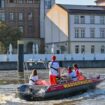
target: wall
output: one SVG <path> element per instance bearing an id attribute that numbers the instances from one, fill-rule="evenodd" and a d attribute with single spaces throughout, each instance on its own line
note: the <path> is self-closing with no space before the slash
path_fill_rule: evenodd
<path id="1" fill-rule="evenodd" d="M 97 61 L 93 60 L 95 61 L 90 61 L 86 60 L 88 61 L 60 61 L 60 66 L 63 67 L 68 67 L 68 66 L 72 67 L 73 64 L 76 63 L 78 64 L 79 68 L 105 68 L 105 61 L 103 60 L 99 60 Z M 26 66 L 24 63 L 24 70 L 30 70 L 35 68 L 38 69 L 48 69 L 48 62 L 46 63 L 42 63 L 38 62 L 40 63 L 33 63 L 32 65 L 28 63 L 27 64 Z M 0 62 L 0 70 L 17 70 L 17 62 Z"/>
<path id="2" fill-rule="evenodd" d="M 70 29 L 69 27 L 70 33 L 70 46 L 71 52 L 69 53 L 75 53 L 75 46 L 78 45 L 79 45 L 79 53 L 81 53 L 81 45 L 85 45 L 85 53 L 91 53 L 91 46 L 94 45 L 95 47 L 95 53 L 101 53 L 101 46 L 104 46 L 105 40 L 105 38 L 101 38 L 100 33 L 100 28 L 104 28 L 105 26 L 105 24 L 101 24 L 100 21 L 100 16 L 102 15 L 97 14 L 97 15 L 93 13 L 92 15 L 95 16 L 95 24 L 90 24 L 90 18 L 91 14 L 76 14 L 72 15 L 74 14 L 71 15 L 70 13 L 69 17 L 70 23 L 69 21 Z M 75 16 L 75 15 L 80 16 L 85 16 L 85 24 L 74 24 Z M 78 37 L 80 38 L 75 38 L 75 28 L 78 28 L 79 30 L 79 37 L 81 33 L 80 32 L 80 28 L 85 28 L 85 36 L 84 38 Z M 91 28 L 94 28 L 95 30 L 95 34 L 94 38 L 91 38 L 90 31 Z M 104 14 L 103 16 L 105 16 Z"/>
<path id="3" fill-rule="evenodd" d="M 67 61 L 61 62 L 61 65 L 65 67 L 69 67 L 68 66 L 72 67 L 74 63 L 75 65 L 75 63 L 78 64 L 79 67 L 82 68 L 105 68 L 105 61 L 101 60 L 95 61 L 96 60 L 91 61 L 87 60 L 88 61 Z"/>
<path id="4" fill-rule="evenodd" d="M 57 58 L 57 59 L 60 63 L 61 66 L 64 67 L 72 66 L 75 62 L 76 63 L 80 66 L 78 67 L 91 68 L 93 67 L 98 68 L 102 68 L 100 67 L 104 68 L 105 66 L 105 54 L 83 54 L 85 55 L 81 54 L 55 54 Z M 32 67 L 29 63 L 27 64 L 31 67 L 28 68 L 33 68 L 42 69 L 47 67 L 47 63 L 50 61 L 53 54 L 33 54 L 35 55 L 31 54 L 24 54 L 24 64 L 26 64 L 28 62 L 33 62 L 33 66 Z M 7 54 L 3 54 L 1 55 L 0 56 L 0 70 L 17 70 L 17 63 L 18 59 L 17 61 L 18 56 L 17 54 L 5 55 Z M 27 68 L 26 65 L 24 65 L 26 71 Z"/>
<path id="5" fill-rule="evenodd" d="M 48 43 L 54 43 L 58 42 L 67 41 L 68 39 L 68 15 L 67 11 L 66 11 L 57 5 L 54 5 L 48 12 L 46 16 L 45 32 L 45 42 Z"/>
<path id="6" fill-rule="evenodd" d="M 62 61 L 76 61 L 74 60 L 79 61 L 84 61 L 82 60 L 86 61 L 84 60 L 88 61 L 87 60 L 91 61 L 96 60 L 105 60 L 105 54 L 99 54 L 95 53 L 97 54 L 24 54 L 24 59 L 25 63 L 27 61 L 36 61 L 37 62 L 41 60 L 42 61 L 50 61 L 52 56 L 52 55 L 56 55 L 57 59 L 57 60 Z M 5 62 L 9 61 L 11 62 L 14 61 L 12 62 L 17 62 L 18 55 L 17 54 L 5 55 L 7 54 L 3 54 L 1 55 L 0 56 L 0 62 Z"/>

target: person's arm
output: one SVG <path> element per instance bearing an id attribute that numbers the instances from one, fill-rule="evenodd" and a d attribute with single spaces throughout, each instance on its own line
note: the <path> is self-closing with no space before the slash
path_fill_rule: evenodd
<path id="1" fill-rule="evenodd" d="M 59 63 L 58 64 L 58 76 L 61 77 L 61 71 Z"/>
<path id="2" fill-rule="evenodd" d="M 51 66 L 51 62 L 48 63 L 48 67 L 50 70 Z"/>

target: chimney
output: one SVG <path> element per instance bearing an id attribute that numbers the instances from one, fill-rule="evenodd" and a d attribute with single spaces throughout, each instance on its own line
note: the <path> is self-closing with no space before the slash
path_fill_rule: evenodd
<path id="1" fill-rule="evenodd" d="M 105 0 L 97 0 L 95 1 L 97 6 L 105 6 Z"/>

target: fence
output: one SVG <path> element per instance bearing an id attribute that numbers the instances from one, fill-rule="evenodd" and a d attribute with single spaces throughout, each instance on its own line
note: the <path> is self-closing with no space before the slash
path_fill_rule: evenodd
<path id="1" fill-rule="evenodd" d="M 57 60 L 62 61 L 70 61 L 77 60 L 81 61 L 85 60 L 86 61 L 91 60 L 89 61 L 94 60 L 105 60 L 105 54 L 54 54 L 57 56 Z M 24 54 L 24 61 L 32 60 L 36 61 L 40 60 L 45 61 L 50 61 L 51 59 L 52 54 L 33 54 L 35 55 L 31 54 Z M 15 61 L 17 61 L 18 55 L 16 54 L 11 54 L 9 55 L 5 54 L 1 54 L 0 57 L 0 62 Z"/>

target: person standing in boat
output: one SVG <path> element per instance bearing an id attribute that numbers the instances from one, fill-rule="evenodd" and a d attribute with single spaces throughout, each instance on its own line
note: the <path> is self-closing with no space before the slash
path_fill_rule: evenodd
<path id="1" fill-rule="evenodd" d="M 38 79 L 37 70 L 35 68 L 34 71 L 33 69 L 29 79 L 29 85 L 35 85 L 35 81 L 36 83 Z"/>
<path id="2" fill-rule="evenodd" d="M 52 60 L 53 61 L 49 62 L 48 66 L 49 70 L 49 74 L 50 84 L 53 85 L 57 84 L 57 78 L 61 77 L 60 76 L 60 69 L 59 62 L 56 61 L 56 56 L 54 56 L 56 55 L 52 56 Z"/>

